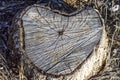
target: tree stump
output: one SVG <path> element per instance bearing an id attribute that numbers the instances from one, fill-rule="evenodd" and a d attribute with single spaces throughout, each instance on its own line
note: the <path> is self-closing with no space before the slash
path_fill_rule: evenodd
<path id="1" fill-rule="evenodd" d="M 95 75 L 100 69 L 103 63 L 106 58 L 107 50 L 106 51 L 107 44 L 107 40 L 103 40 L 107 37 L 106 36 L 103 26 L 103 23 L 101 18 L 99 14 L 96 10 L 92 9 L 80 10 L 82 11 L 73 16 L 69 16 L 60 14 L 58 14 L 62 12 L 57 11 L 53 11 L 48 8 L 42 7 L 37 5 L 33 5 L 24 10 L 20 15 L 16 17 L 14 24 L 10 27 L 11 36 L 10 37 L 11 44 L 14 53 L 17 54 L 24 53 L 28 58 L 35 68 L 41 72 L 42 74 L 54 76 L 64 76 L 73 75 L 70 77 L 74 78 L 71 80 L 82 79 L 80 80 L 86 79 L 92 75 Z M 94 66 L 97 62 L 98 66 Z M 81 77 L 77 78 L 79 77 L 76 75 L 80 75 Z M 100 40 L 102 40 L 100 44 L 99 43 Z M 82 74 L 82 69 L 84 73 Z M 106 44 L 106 46 L 102 45 Z M 77 76 L 77 77 L 73 77 L 73 76 Z M 97 71 L 92 71 L 95 70 Z"/>

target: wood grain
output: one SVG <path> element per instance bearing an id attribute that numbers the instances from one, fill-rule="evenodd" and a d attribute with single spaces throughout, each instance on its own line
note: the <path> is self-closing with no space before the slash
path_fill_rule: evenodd
<path id="1" fill-rule="evenodd" d="M 25 46 L 25 51 L 28 57 L 31 61 L 36 66 L 47 73 L 58 75 L 61 74 L 67 74 L 72 72 L 79 66 L 83 63 L 90 54 L 99 41 L 101 37 L 102 29 L 102 24 L 100 19 L 99 16 L 96 11 L 92 10 L 84 10 L 80 12 L 82 13 L 77 14 L 74 16 L 68 16 L 70 17 L 65 16 L 55 13 L 54 12 L 44 8 L 32 6 L 34 7 L 32 7 L 26 11 L 26 13 L 22 15 L 22 17 L 24 33 L 25 37 L 24 36 Z"/>

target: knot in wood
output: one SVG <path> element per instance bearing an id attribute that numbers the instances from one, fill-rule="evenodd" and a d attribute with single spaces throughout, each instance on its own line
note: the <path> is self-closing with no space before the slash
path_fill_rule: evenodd
<path id="1" fill-rule="evenodd" d="M 58 35 L 61 36 L 64 34 L 64 29 L 58 31 Z"/>

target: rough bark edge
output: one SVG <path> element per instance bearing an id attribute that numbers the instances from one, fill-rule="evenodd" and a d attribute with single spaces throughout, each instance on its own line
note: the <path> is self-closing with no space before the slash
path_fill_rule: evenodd
<path id="1" fill-rule="evenodd" d="M 108 47 L 108 40 L 107 35 L 105 30 L 105 26 L 103 25 L 103 32 L 101 37 L 100 44 L 99 43 L 98 47 L 94 48 L 94 50 L 92 54 L 89 58 L 90 59 L 87 59 L 83 65 L 75 71 L 76 72 L 70 75 L 64 76 L 60 76 L 62 77 L 56 78 L 50 77 L 50 79 L 55 80 L 59 80 L 57 79 L 64 80 L 87 80 L 91 77 L 97 74 L 100 70 L 107 57 Z M 43 75 L 40 76 L 43 77 L 47 78 L 49 76 Z M 21 45 L 20 43 L 21 49 L 23 48 L 23 47 L 22 43 Z M 23 38 L 21 38 L 20 41 L 23 42 Z M 20 32 L 21 36 L 23 33 L 24 32 Z M 28 7 L 26 10 L 30 8 L 32 7 Z M 40 78 L 38 79 L 42 80 L 42 78 Z M 102 19 L 103 24 L 104 24 L 103 20 Z M 22 15 L 19 16 L 22 17 Z M 22 50 L 22 51 L 24 52 L 24 50 Z M 98 10 L 97 12 L 99 13 Z M 26 12 L 22 13 L 23 14 Z"/>

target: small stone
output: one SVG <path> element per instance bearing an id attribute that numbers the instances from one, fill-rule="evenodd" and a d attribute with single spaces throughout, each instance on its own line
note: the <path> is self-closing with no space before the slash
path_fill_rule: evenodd
<path id="1" fill-rule="evenodd" d="M 0 67 L 0 70 L 3 70 L 3 67 Z"/>
<path id="2" fill-rule="evenodd" d="M 114 49 L 113 52 L 114 53 L 116 54 L 118 50 L 119 49 Z"/>
<path id="3" fill-rule="evenodd" d="M 114 5 L 111 9 L 111 11 L 115 12 L 119 10 L 120 6 L 118 5 Z"/>

